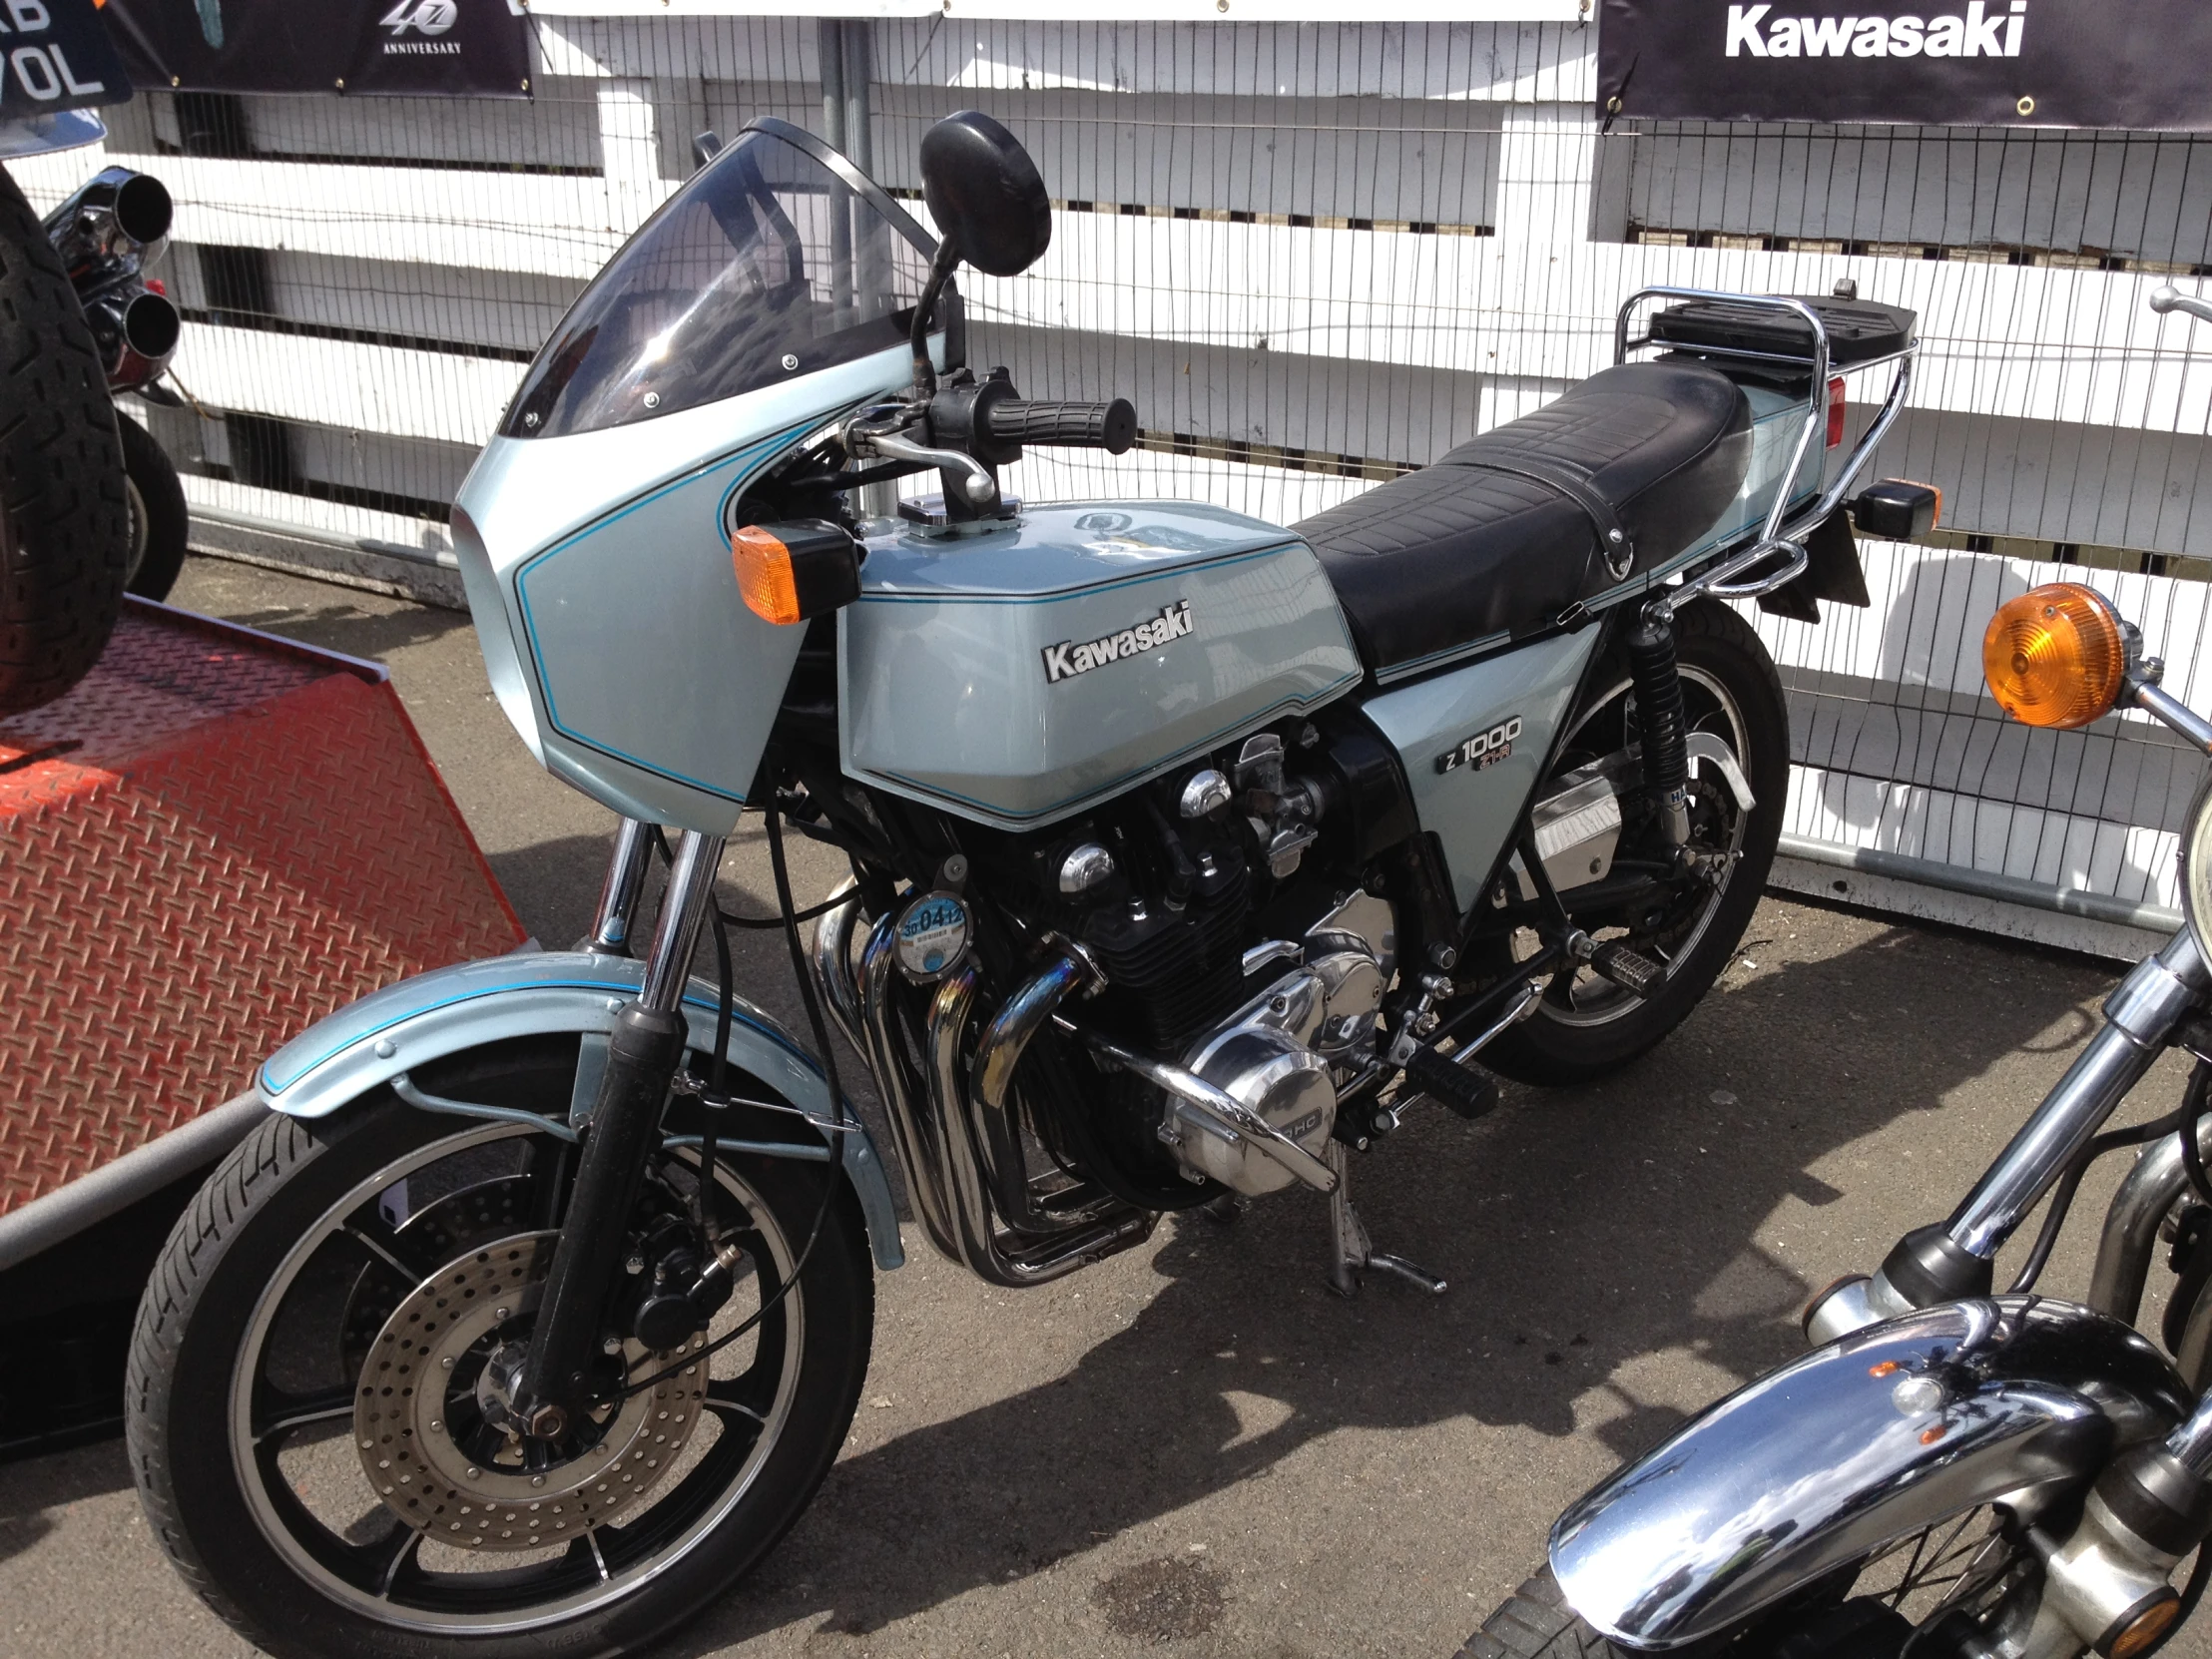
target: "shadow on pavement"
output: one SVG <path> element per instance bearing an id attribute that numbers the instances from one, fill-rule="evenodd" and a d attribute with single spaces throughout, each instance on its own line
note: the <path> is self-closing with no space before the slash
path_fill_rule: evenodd
<path id="1" fill-rule="evenodd" d="M 752 1580 L 668 1651 L 695 1655 L 810 1616 L 865 1633 L 985 1584 L 1001 1584 L 1239 1482 L 1267 1477 L 1289 1453 L 1339 1428 L 1410 1428 L 1462 1415 L 1564 1437 L 1574 1431 L 1574 1401 L 1641 1357 L 1682 1347 L 1742 1378 L 1798 1351 L 1794 1313 L 1812 1287 L 1752 1242 L 1786 1194 L 1817 1206 L 1841 1197 L 1808 1167 L 1904 1115 L 1937 1109 L 1946 1093 L 2017 1049 L 2079 1038 L 2067 1015 L 2110 976 L 2076 962 L 1897 930 L 1827 960 L 1790 964 L 1711 998 L 1690 1023 L 1652 1055 L 1603 1085 L 1550 1093 L 1514 1090 L 1506 1110 L 1474 1126 L 1426 1112 L 1354 1171 L 1357 1195 L 1376 1241 L 1445 1275 L 1450 1295 L 1431 1302 L 1384 1281 L 1347 1305 L 1324 1291 L 1326 1213 L 1319 1198 L 1261 1202 L 1229 1228 L 1193 1216 L 1173 1221 L 1154 1267 L 1173 1282 L 1061 1379 L 846 1458 L 791 1537 Z M 1599 1431 L 1618 1454 L 1641 1451 L 1681 1418 L 1620 1396 L 1632 1409 Z M 1851 1009 L 1896 1008 L 1878 1036 Z"/>
<path id="2" fill-rule="evenodd" d="M 342 601 L 305 609 L 282 607 L 227 614 L 228 621 L 357 658 L 380 661 L 392 652 L 471 627 L 465 615 L 421 605 L 401 604 L 388 611 L 369 612 Z"/>
<path id="3" fill-rule="evenodd" d="M 118 1439 L 60 1454 L 0 1466 L 0 1562 L 30 1549 L 55 1528 L 47 1511 L 87 1498 L 132 1488 L 133 1481 L 123 1441 Z"/>

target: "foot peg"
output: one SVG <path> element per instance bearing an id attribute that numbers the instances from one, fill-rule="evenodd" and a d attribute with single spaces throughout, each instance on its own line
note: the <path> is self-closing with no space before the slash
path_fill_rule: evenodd
<path id="1" fill-rule="evenodd" d="M 1447 1290 L 1447 1282 L 1399 1256 L 1374 1251 L 1370 1238 L 1349 1197 L 1349 1168 L 1344 1144 L 1332 1139 L 1324 1156 L 1339 1179 L 1331 1200 L 1333 1259 L 1329 1283 L 1332 1290 L 1348 1300 L 1359 1293 L 1362 1272 L 1372 1270 L 1389 1274 L 1431 1295 L 1441 1296 Z"/>
<path id="2" fill-rule="evenodd" d="M 1589 959 L 1589 964 L 1596 973 L 1640 998 L 1648 998 L 1659 990 L 1667 977 L 1666 967 L 1622 944 L 1608 941 L 1597 945 Z"/>
<path id="3" fill-rule="evenodd" d="M 1501 1101 L 1497 1085 L 1488 1076 L 1439 1053 L 1429 1047 L 1421 1047 L 1407 1059 L 1404 1069 L 1406 1080 L 1459 1117 L 1471 1121 L 1493 1111 Z"/>

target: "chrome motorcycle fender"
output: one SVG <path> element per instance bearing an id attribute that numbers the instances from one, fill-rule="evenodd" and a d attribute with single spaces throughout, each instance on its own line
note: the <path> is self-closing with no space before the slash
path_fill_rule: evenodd
<path id="1" fill-rule="evenodd" d="M 490 1042 L 536 1034 L 579 1032 L 586 1037 L 584 1068 L 605 1057 L 604 1041 L 618 1011 L 639 992 L 644 966 L 635 960 L 586 954 L 532 952 L 458 964 L 395 983 L 338 1010 L 291 1040 L 264 1063 L 256 1083 L 271 1109 L 303 1119 L 326 1118 L 379 1087 L 400 1080 L 413 1067 Z M 735 999 L 727 1054 L 732 1064 L 774 1088 L 841 1147 L 841 1164 L 859 1199 L 876 1267 L 886 1271 L 903 1266 L 904 1257 L 886 1172 L 869 1136 L 847 1104 L 843 1128 L 832 1127 L 830 1092 L 818 1066 L 772 1016 L 741 998 Z M 692 1046 L 703 1051 L 714 1043 L 717 989 L 694 979 L 683 998 Z"/>
<path id="2" fill-rule="evenodd" d="M 2164 1357 L 2136 1332 L 2083 1306 L 2032 1297 L 2003 1297 L 1941 1306 L 1857 1332 L 1743 1387 L 1573 1504 L 1552 1528 L 1549 1559 L 1570 1606 L 1607 1637 L 1638 1649 L 1669 1650 L 1731 1628 L 1795 1591 L 1892 1543 L 1983 1504 L 2004 1504 L 2028 1516 L 2100 1470 L 2116 1447 L 2162 1432 L 2189 1410 L 2190 1394 Z"/>

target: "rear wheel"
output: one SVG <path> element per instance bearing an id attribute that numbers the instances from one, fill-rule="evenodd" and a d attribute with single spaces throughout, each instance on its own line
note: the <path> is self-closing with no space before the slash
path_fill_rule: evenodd
<path id="1" fill-rule="evenodd" d="M 749 1156 L 722 1160 L 710 1201 L 728 1239 L 744 1249 L 734 1292 L 707 1332 L 712 1341 L 759 1317 L 733 1345 L 705 1354 L 697 1337 L 660 1352 L 620 1338 L 602 1355 L 590 1417 L 552 1445 L 513 1432 L 502 1389 L 526 1340 L 576 1164 L 572 1145 L 525 1123 L 436 1116 L 387 1098 L 318 1123 L 272 1116 L 213 1176 L 174 1233 L 143 1302 L 128 1385 L 129 1449 L 150 1519 L 183 1574 L 219 1614 L 272 1654 L 416 1659 L 631 1651 L 658 1637 L 746 1573 L 798 1517 L 827 1473 L 847 1429 L 867 1363 L 873 1300 L 863 1227 L 850 1189 L 829 1163 Z M 456 1064 L 420 1086 L 451 1098 L 566 1116 L 574 1043 Z M 696 1152 L 663 1152 L 654 1176 L 684 1209 L 697 1190 Z M 822 1235 L 795 1278 L 819 1215 Z"/>
<path id="2" fill-rule="evenodd" d="M 1624 823 L 1604 890 L 1619 892 L 1644 874 L 1643 889 L 1616 903 L 1568 888 L 1561 895 L 1578 926 L 1600 941 L 1618 941 L 1666 967 L 1666 977 L 1655 993 L 1642 999 L 1581 965 L 1554 975 L 1537 1010 L 1483 1049 L 1483 1066 L 1524 1083 L 1568 1085 L 1602 1077 L 1652 1048 L 1688 1016 L 1734 953 L 1760 897 L 1780 833 L 1788 782 L 1788 720 L 1776 668 L 1758 637 L 1733 611 L 1713 601 L 1699 599 L 1677 615 L 1677 656 L 1690 734 L 1719 742 L 1744 776 L 1756 806 L 1742 812 L 1719 764 L 1692 756 L 1689 804 L 1692 849 L 1718 861 L 1714 878 L 1676 873 L 1654 815 L 1635 816 L 1636 799 L 1624 800 Z M 1601 664 L 1591 692 L 1573 714 L 1553 777 L 1604 761 L 1620 762 L 1637 739 L 1634 696 L 1625 657 Z M 1492 977 L 1541 948 L 1534 932 L 1524 928 L 1492 946 Z"/>
<path id="3" fill-rule="evenodd" d="M 127 477 L 131 537 L 127 592 L 148 599 L 164 601 L 180 576 L 188 548 L 190 525 L 188 504 L 174 464 L 146 428 L 120 411 L 117 416 Z"/>
<path id="4" fill-rule="evenodd" d="M 74 290 L 38 220 L 12 181 L 0 172 L 0 717 L 32 709 L 63 695 L 96 664 L 113 630 L 125 584 L 130 531 L 120 439 L 103 366 Z"/>

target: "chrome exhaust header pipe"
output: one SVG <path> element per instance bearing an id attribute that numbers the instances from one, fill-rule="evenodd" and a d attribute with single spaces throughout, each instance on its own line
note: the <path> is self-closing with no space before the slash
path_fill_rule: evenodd
<path id="1" fill-rule="evenodd" d="M 971 1069 L 961 1058 L 972 1015 L 976 977 L 973 967 L 960 968 L 933 987 L 924 1021 L 919 1065 L 900 1026 L 899 997 L 919 991 L 906 986 L 895 965 L 895 916 L 875 923 L 854 974 L 849 953 L 854 928 L 862 918 L 856 897 L 824 915 L 817 927 L 812 966 L 838 1025 L 866 1058 L 890 1123 L 916 1218 L 938 1252 L 993 1284 L 1015 1289 L 1045 1283 L 1145 1241 L 1158 1221 L 1156 1214 L 1122 1204 L 1082 1206 L 1062 1218 L 1042 1218 L 1029 1200 L 1016 1125 L 1003 1104 L 986 1115 L 970 1090 Z M 1019 1183 L 1019 1202 L 1002 1208 L 993 1197 L 1010 1182 Z"/>

